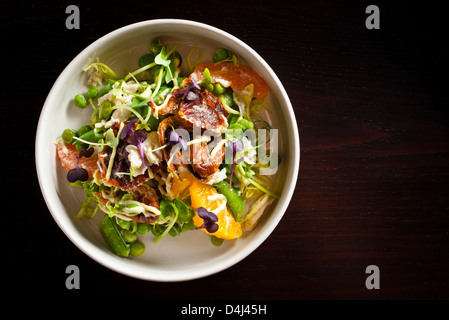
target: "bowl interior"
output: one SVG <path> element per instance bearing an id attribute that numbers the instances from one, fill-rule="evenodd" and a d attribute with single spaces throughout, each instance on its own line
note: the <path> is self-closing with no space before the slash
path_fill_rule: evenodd
<path id="1" fill-rule="evenodd" d="M 50 92 L 44 105 L 39 122 L 36 139 L 36 164 L 40 186 L 47 205 L 55 220 L 68 237 L 84 252 L 92 258 L 112 270 L 137 278 L 158 281 L 177 281 L 193 279 L 213 274 L 233 265 L 255 250 L 270 234 L 284 214 L 292 195 L 296 182 L 299 164 L 299 140 L 295 118 L 288 98 L 278 79 L 261 57 L 241 41 L 226 33 L 210 26 L 183 20 L 154 20 L 139 23 L 119 29 L 101 38 L 88 47 L 75 58 L 60 75 Z M 137 258 L 120 258 L 111 253 L 98 231 L 98 227 L 102 213 L 90 220 L 77 218 L 77 213 L 85 195 L 82 190 L 69 187 L 66 180 L 66 172 L 57 161 L 54 143 L 65 128 L 75 129 L 84 124 L 90 122 L 90 111 L 77 108 L 71 102 L 75 94 L 86 91 L 87 76 L 81 69 L 92 60 L 98 58 L 109 66 L 120 76 L 124 76 L 127 72 L 136 70 L 138 58 L 147 52 L 150 40 L 159 36 L 170 46 L 176 44 L 184 58 L 195 45 L 205 50 L 203 62 L 209 61 L 214 49 L 221 47 L 228 48 L 265 78 L 271 88 L 270 101 L 272 111 L 263 115 L 271 121 L 274 128 L 278 128 L 279 153 L 283 161 L 273 177 L 273 189 L 281 195 L 281 199 L 271 206 L 254 230 L 233 241 L 225 241 L 223 245 L 218 247 L 212 245 L 207 234 L 203 232 L 187 232 L 176 238 L 168 236 L 155 245 L 151 240 L 152 235 L 146 235 L 147 239 L 143 239 L 147 248 L 144 254 Z"/>

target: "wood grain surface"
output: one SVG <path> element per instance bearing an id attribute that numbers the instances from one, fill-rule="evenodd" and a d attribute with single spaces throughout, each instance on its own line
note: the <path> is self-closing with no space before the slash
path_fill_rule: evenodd
<path id="1" fill-rule="evenodd" d="M 43 1 L 35 2 L 15 1 L 2 11 L 2 104 L 1 108 L 3 204 L 4 210 L 3 229 L 5 233 L 3 261 L 8 270 L 1 274 L 14 282 L 5 292 L 34 296 L 44 289 L 50 295 L 68 297 L 97 297 L 126 292 L 141 298 L 175 299 L 271 299 L 275 300 L 372 299 L 449 299 L 449 124 L 447 24 L 441 7 L 428 2 L 414 5 L 408 2 L 358 1 L 261 1 L 219 2 L 198 0 L 162 2 L 151 1 L 101 2 L 74 1 L 81 11 L 81 29 L 67 31 L 65 7 L 73 3 Z M 55 223 L 43 200 L 36 177 L 34 159 L 35 132 L 41 108 L 52 85 L 62 70 L 81 50 L 104 34 L 131 23 L 154 18 L 180 18 L 204 22 L 227 31 L 244 41 L 264 58 L 277 74 L 291 99 L 300 133 L 301 151 L 300 173 L 294 196 L 280 224 L 265 242 L 245 260 L 222 272 L 202 279 L 176 283 L 161 283 L 138 280 L 118 274 L 101 266 L 76 248 Z M 73 263 L 81 269 L 81 290 L 67 290 L 65 268 Z M 366 6 L 376 3 L 380 9 L 380 30 L 368 30 L 365 26 Z M 367 290 L 365 268 L 374 264 L 380 269 L 380 289 Z"/>

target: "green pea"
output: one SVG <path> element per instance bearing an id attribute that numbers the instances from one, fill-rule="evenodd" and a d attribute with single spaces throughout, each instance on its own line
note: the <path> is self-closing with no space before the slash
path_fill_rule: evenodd
<path id="1" fill-rule="evenodd" d="M 208 91 L 212 92 L 214 89 L 214 85 L 211 83 L 209 83 L 206 87 L 207 90 L 208 88 Z"/>
<path id="2" fill-rule="evenodd" d="M 159 224 L 155 224 L 151 227 L 150 231 L 151 229 L 152 234 L 156 237 L 158 237 L 163 233 L 164 229 L 162 229 L 162 228 Z"/>
<path id="3" fill-rule="evenodd" d="M 228 130 L 232 130 L 236 131 L 237 130 L 244 131 L 247 129 L 244 126 L 239 123 L 235 123 L 233 124 L 228 126 Z"/>
<path id="4" fill-rule="evenodd" d="M 99 91 L 97 87 L 95 86 L 90 86 L 88 90 L 87 89 L 86 97 L 90 99 L 94 99 L 98 95 Z"/>
<path id="5" fill-rule="evenodd" d="M 74 98 L 74 103 L 77 107 L 82 108 L 86 108 L 87 104 L 87 101 L 83 94 L 77 94 Z"/>
<path id="6" fill-rule="evenodd" d="M 225 92 L 219 95 L 220 101 L 221 99 L 222 104 L 224 104 L 229 107 L 231 107 L 235 105 L 235 103 L 233 97 L 233 93 L 232 89 L 228 88 Z"/>
<path id="7" fill-rule="evenodd" d="M 145 234 L 149 232 L 151 229 L 151 225 L 150 225 L 146 223 L 138 223 L 137 226 L 137 233 L 141 234 Z"/>
<path id="8" fill-rule="evenodd" d="M 154 60 L 155 56 L 153 54 L 149 53 L 147 54 L 146 54 L 141 57 L 140 58 L 138 62 L 138 66 L 141 68 L 154 62 Z"/>
<path id="9" fill-rule="evenodd" d="M 119 219 L 121 218 L 116 217 L 116 221 L 117 223 L 122 229 L 127 230 L 129 229 L 131 225 L 131 221 L 127 220 Z"/>
<path id="10" fill-rule="evenodd" d="M 132 243 L 136 241 L 137 239 L 137 234 L 132 232 L 129 230 L 124 230 L 123 233 L 123 237 L 126 243 Z"/>
<path id="11" fill-rule="evenodd" d="M 221 246 L 223 244 L 224 240 L 224 239 L 219 238 L 215 236 L 211 235 L 211 243 L 216 246 Z"/>
<path id="12" fill-rule="evenodd" d="M 157 37 L 150 42 L 150 51 L 156 55 L 159 54 L 164 46 L 163 42 L 159 39 Z"/>
<path id="13" fill-rule="evenodd" d="M 145 250 L 145 246 L 144 243 L 139 240 L 137 240 L 131 244 L 129 254 L 132 256 L 139 256 L 143 254 Z"/>
<path id="14" fill-rule="evenodd" d="M 215 185 L 217 191 L 225 196 L 227 200 L 227 204 L 231 212 L 236 220 L 239 220 L 245 208 L 245 203 L 241 196 L 238 194 L 238 190 L 234 188 L 230 188 L 229 183 L 223 179 L 222 181 Z"/>
<path id="15" fill-rule="evenodd" d="M 237 123 L 241 125 L 246 129 L 253 129 L 254 127 L 254 126 L 253 122 L 249 121 L 245 119 L 240 119 Z"/>
<path id="16" fill-rule="evenodd" d="M 226 88 L 222 85 L 220 83 L 216 83 L 214 86 L 213 93 L 215 96 L 219 96 L 219 95 L 224 93 L 226 90 Z"/>
<path id="17" fill-rule="evenodd" d="M 62 138 L 64 142 L 68 143 L 72 143 L 74 139 L 73 139 L 76 133 L 77 132 L 71 129 L 65 129 L 62 134 Z"/>
<path id="18" fill-rule="evenodd" d="M 228 49 L 220 48 L 218 49 L 217 49 L 213 55 L 213 61 L 215 62 L 219 62 L 228 59 L 231 55 L 231 54 Z"/>
<path id="19" fill-rule="evenodd" d="M 101 114 L 100 112 L 101 119 L 108 120 L 112 112 L 112 103 L 109 101 L 105 101 L 101 108 Z"/>

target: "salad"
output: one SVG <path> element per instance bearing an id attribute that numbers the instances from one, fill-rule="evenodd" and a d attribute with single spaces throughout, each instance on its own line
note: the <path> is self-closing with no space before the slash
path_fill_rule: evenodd
<path id="1" fill-rule="evenodd" d="M 267 121 L 259 117 L 260 109 L 269 107 L 268 97 L 270 90 L 265 80 L 254 71 L 240 62 L 236 55 L 224 48 L 218 48 L 208 62 L 204 62 L 204 51 L 195 45 L 185 58 L 177 51 L 178 45 L 170 47 L 159 39 L 152 39 L 148 52 L 137 61 L 136 70 L 121 78 L 107 65 L 97 60 L 86 66 L 87 90 L 76 95 L 72 101 L 77 107 L 91 111 L 91 122 L 77 128 L 66 128 L 55 143 L 58 160 L 66 170 L 69 186 L 83 188 L 85 197 L 77 216 L 81 218 L 91 218 L 99 214 L 103 215 L 99 231 L 113 252 L 121 257 L 140 256 L 145 250 L 145 245 L 140 236 L 152 232 L 154 244 L 168 236 L 176 237 L 185 232 L 204 232 L 210 235 L 211 243 L 218 246 L 226 240 L 237 239 L 254 228 L 268 206 L 280 197 L 271 188 L 270 176 L 276 172 L 280 159 L 277 151 L 276 132 Z"/>

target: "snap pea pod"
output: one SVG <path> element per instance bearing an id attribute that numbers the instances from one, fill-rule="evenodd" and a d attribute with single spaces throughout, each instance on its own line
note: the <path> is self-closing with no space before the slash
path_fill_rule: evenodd
<path id="1" fill-rule="evenodd" d="M 241 196 L 238 193 L 237 189 L 233 188 L 230 188 L 229 183 L 223 180 L 216 184 L 215 186 L 218 192 L 222 194 L 226 197 L 228 207 L 236 220 L 238 221 L 243 213 L 245 208 L 245 203 Z"/>
<path id="2" fill-rule="evenodd" d="M 87 132 L 80 136 L 79 138 L 85 141 L 92 142 L 97 142 L 101 139 L 103 139 L 105 138 L 103 133 L 99 133 L 94 129 L 92 130 Z M 74 144 L 81 143 L 79 140 L 74 142 Z"/>
<path id="3" fill-rule="evenodd" d="M 114 222 L 109 216 L 105 216 L 100 226 L 100 232 L 106 242 L 115 254 L 122 257 L 128 257 L 129 253 L 130 253 L 130 249 L 123 238 L 123 237 Z"/>
<path id="4" fill-rule="evenodd" d="M 112 83 L 108 83 L 106 86 L 101 89 L 99 93 L 99 97 L 101 97 L 107 93 L 112 90 L 113 86 L 113 84 Z"/>
<path id="5" fill-rule="evenodd" d="M 92 126 L 88 125 L 84 125 L 82 126 L 76 131 L 76 135 L 79 137 L 80 137 L 84 134 L 92 130 L 93 128 Z"/>

